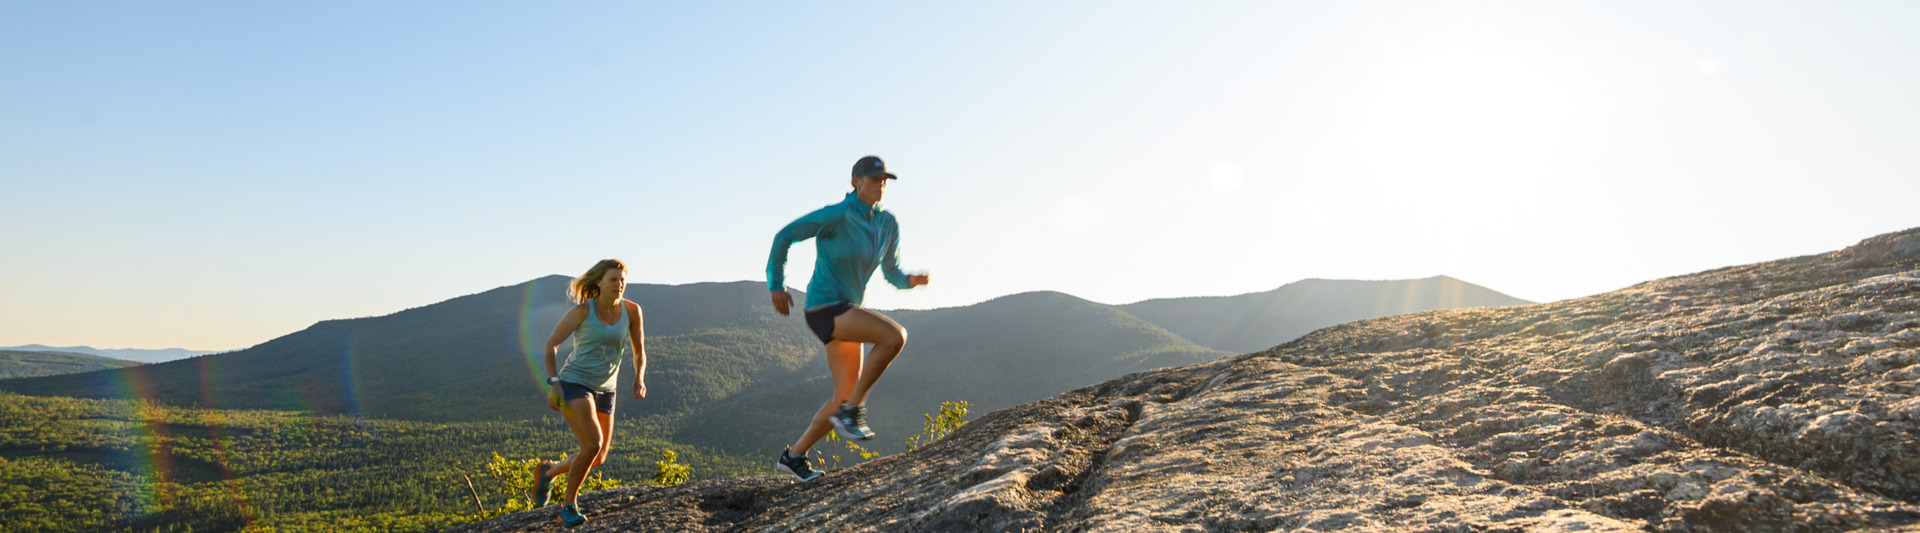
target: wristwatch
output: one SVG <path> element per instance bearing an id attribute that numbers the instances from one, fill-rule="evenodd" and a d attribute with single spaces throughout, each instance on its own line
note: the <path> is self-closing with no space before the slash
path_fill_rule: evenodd
<path id="1" fill-rule="evenodd" d="M 561 380 L 557 376 L 553 376 L 548 378 L 547 380 L 549 384 L 557 384 Z"/>

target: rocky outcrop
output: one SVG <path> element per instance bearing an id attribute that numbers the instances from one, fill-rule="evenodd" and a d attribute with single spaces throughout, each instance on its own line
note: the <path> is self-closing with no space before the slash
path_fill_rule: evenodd
<path id="1" fill-rule="evenodd" d="M 1531 306 L 1424 312 L 1329 327 L 1272 350 L 1198 365 L 1145 372 L 989 414 L 930 447 L 837 471 L 809 485 L 772 477 L 719 480 L 677 487 L 610 490 L 582 497 L 592 530 L 727 531 L 1005 531 L 1500 530 L 1815 531 L 1920 526 L 1920 252 L 1920 229 L 1876 237 L 1842 251 L 1659 280 L 1592 297 Z M 525 531 L 557 528 L 551 508 L 470 525 L 464 531 Z"/>

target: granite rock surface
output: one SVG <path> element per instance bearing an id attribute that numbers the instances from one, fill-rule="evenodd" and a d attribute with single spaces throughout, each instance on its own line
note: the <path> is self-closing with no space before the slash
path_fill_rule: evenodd
<path id="1" fill-rule="evenodd" d="M 1767 531 L 1920 530 L 1920 228 L 1871 238 L 1845 250 L 1663 279 L 1596 296 L 1530 306 L 1433 311 L 1341 324 L 1269 350 L 1197 365 L 1137 373 L 1047 399 L 990 413 L 929 447 L 839 470 L 806 485 L 778 477 L 736 478 L 680 486 L 617 489 L 582 496 L 591 531 L 1616 531 Z M 459 531 L 500 532 L 558 530 L 554 507 L 469 525 Z"/>

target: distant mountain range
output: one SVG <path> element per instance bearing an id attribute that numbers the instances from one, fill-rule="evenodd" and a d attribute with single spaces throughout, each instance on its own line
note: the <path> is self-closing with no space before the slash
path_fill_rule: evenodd
<path id="1" fill-rule="evenodd" d="M 942 401 L 970 401 L 976 414 L 1026 402 L 1136 371 L 1201 362 L 1277 344 L 1326 323 L 1442 307 L 1526 303 L 1449 277 L 1407 281 L 1308 281 L 1261 293 L 1231 297 L 1154 300 L 1114 307 L 1055 292 L 1022 293 L 964 307 L 887 312 L 910 330 L 909 346 L 876 389 L 870 405 L 872 422 L 882 434 L 872 448 L 892 453 Z M 39 396 L 118 397 L 134 394 L 168 403 L 227 409 L 283 409 L 441 422 L 528 419 L 548 416 L 537 349 L 570 304 L 563 299 L 568 277 L 551 276 L 378 317 L 327 321 L 247 349 L 125 369 L 0 381 L 0 389 Z M 677 285 L 631 284 L 626 296 L 644 306 L 650 358 L 647 400 L 626 399 L 631 368 L 621 376 L 622 416 L 665 415 L 674 441 L 768 455 L 793 438 L 830 390 L 819 346 L 799 317 L 774 314 L 760 282 Z"/>
<path id="2" fill-rule="evenodd" d="M 862 445 L 886 454 L 903 451 L 902 439 L 919 431 L 925 414 L 937 412 L 942 401 L 968 401 L 973 413 L 983 413 L 1030 401 L 1134 371 L 1208 361 L 1233 354 L 1195 345 L 1154 325 L 1110 306 L 1055 292 L 1035 292 L 1009 296 L 969 306 L 921 311 L 887 312 L 910 331 L 907 347 L 869 396 L 870 422 L 881 437 Z M 718 447 L 732 452 L 772 454 L 797 437 L 807 419 L 826 399 L 832 386 L 817 347 L 808 362 L 792 372 L 770 375 L 735 395 L 694 410 L 689 418 L 697 422 L 676 431 L 675 440 Z"/>
<path id="3" fill-rule="evenodd" d="M 189 350 L 177 348 L 153 349 L 101 349 L 85 346 L 56 347 L 37 344 L 0 348 L 0 350 L 11 351 L 56 352 L 79 353 L 143 363 L 156 363 L 177 360 L 217 352 L 212 351 Z"/>
<path id="4" fill-rule="evenodd" d="M 34 351 L 0 350 L 0 379 L 34 377 L 89 372 L 98 370 L 136 366 L 142 363 L 81 353 Z"/>
<path id="5" fill-rule="evenodd" d="M 1158 325 L 1197 344 L 1238 354 L 1268 349 L 1318 329 L 1356 320 L 1438 309 L 1522 305 L 1533 303 L 1446 276 L 1438 276 L 1424 279 L 1376 281 L 1310 279 L 1288 284 L 1270 291 L 1233 296 L 1156 299 L 1119 306 L 1123 311 Z"/>
<path id="6" fill-rule="evenodd" d="M 95 373 L 4 382 L 0 387 L 34 395 L 117 397 L 132 391 L 168 403 L 211 407 L 299 410 L 430 421 L 517 420 L 550 414 L 544 405 L 538 347 L 570 304 L 563 299 L 567 277 L 552 276 L 379 317 L 322 321 L 308 328 L 247 349 L 142 367 L 130 372 Z M 647 306 L 650 351 L 656 359 L 650 386 L 658 401 L 632 403 L 625 409 L 683 411 L 681 403 L 730 394 L 750 372 L 766 368 L 792 368 L 813 354 L 815 342 L 797 323 L 783 328 L 771 321 L 772 311 L 752 312 L 746 297 L 762 302 L 764 289 L 748 292 L 751 283 L 669 286 L 633 284 L 627 295 Z M 664 364 L 668 360 L 700 362 L 696 364 Z"/>

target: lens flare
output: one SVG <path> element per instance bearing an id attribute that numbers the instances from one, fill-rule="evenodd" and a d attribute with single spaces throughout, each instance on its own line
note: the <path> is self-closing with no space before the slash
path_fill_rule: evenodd
<path id="1" fill-rule="evenodd" d="M 126 400 L 127 419 L 137 425 L 143 433 L 136 436 L 130 448 L 133 471 L 138 478 L 146 480 L 147 484 L 140 488 L 142 504 L 149 507 L 171 507 L 178 504 L 181 496 L 175 490 L 176 479 L 170 438 L 161 407 L 151 399 L 156 397 L 148 367 L 137 366 L 110 373 L 120 379 L 116 386 Z"/>
<path id="2" fill-rule="evenodd" d="M 212 366 L 215 357 L 200 357 L 194 359 L 197 367 L 201 394 L 200 422 L 207 429 L 209 441 L 213 445 L 214 463 L 221 477 L 220 481 L 233 505 L 239 512 L 243 523 L 250 527 L 256 524 L 258 513 L 250 506 L 238 479 L 234 474 L 223 428 L 227 426 L 225 417 L 216 407 L 214 389 L 217 380 L 212 379 Z"/>
<path id="3" fill-rule="evenodd" d="M 559 317 L 563 314 L 567 304 L 565 300 L 552 297 L 564 293 L 564 287 L 554 287 L 550 279 L 542 279 L 527 283 L 522 291 L 517 330 L 520 350 L 527 367 L 529 379 L 538 390 L 546 390 L 546 374 L 542 351 L 547 334 L 551 332 Z"/>
<path id="4" fill-rule="evenodd" d="M 339 363 L 343 396 L 345 411 L 357 420 L 366 420 L 360 394 L 360 389 L 355 370 L 357 360 L 354 349 L 356 338 L 352 333 L 348 333 L 339 351 Z"/>

